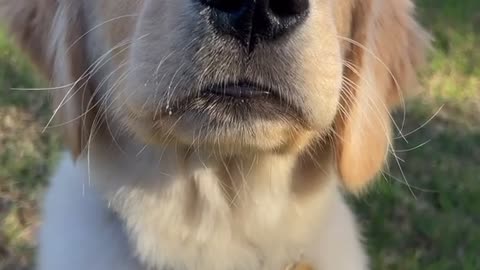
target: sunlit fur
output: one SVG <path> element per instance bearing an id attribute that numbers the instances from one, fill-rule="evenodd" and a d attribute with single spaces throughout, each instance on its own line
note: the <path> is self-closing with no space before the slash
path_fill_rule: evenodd
<path id="1" fill-rule="evenodd" d="M 422 64 L 428 37 L 413 19 L 414 4 L 409 0 L 311 0 L 308 19 L 287 38 L 275 42 L 259 44 L 250 55 L 240 49 L 235 40 L 217 36 L 203 17 L 206 9 L 187 0 L 0 0 L 0 14 L 19 43 L 52 83 L 54 111 L 47 126 L 62 126 L 71 155 L 64 156 L 45 199 L 38 262 L 39 270 L 80 269 L 260 270 L 306 269 L 325 270 L 368 270 L 368 262 L 354 218 L 341 193 L 342 188 L 357 193 L 363 190 L 382 168 L 392 146 L 390 133 L 401 128 L 391 124 L 390 108 L 403 103 L 415 85 L 416 71 Z M 277 90 L 285 102 L 278 108 L 255 108 L 256 116 L 239 118 L 212 105 L 199 100 L 186 106 L 183 98 L 198 96 L 202 87 L 247 79 Z M 238 105 L 236 109 L 248 114 L 247 105 Z"/>

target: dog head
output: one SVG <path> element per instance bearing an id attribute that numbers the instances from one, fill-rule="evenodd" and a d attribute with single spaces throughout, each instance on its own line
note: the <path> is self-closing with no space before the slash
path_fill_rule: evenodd
<path id="1" fill-rule="evenodd" d="M 427 42 L 426 35 L 413 19 L 413 5 L 411 0 L 384 1 L 380 0 L 150 0 L 0 0 L 0 10 L 13 33 L 40 68 L 57 84 L 66 87 L 54 93 L 55 113 L 66 124 L 67 140 L 73 153 L 79 156 L 92 134 L 92 129 L 108 116 L 146 144 L 157 145 L 172 144 L 210 148 L 229 154 L 249 152 L 301 152 L 318 143 L 329 144 L 334 149 L 339 172 L 347 187 L 357 191 L 378 173 L 386 159 L 390 144 L 391 122 L 389 110 L 404 100 L 415 83 L 416 69 L 422 62 Z"/>

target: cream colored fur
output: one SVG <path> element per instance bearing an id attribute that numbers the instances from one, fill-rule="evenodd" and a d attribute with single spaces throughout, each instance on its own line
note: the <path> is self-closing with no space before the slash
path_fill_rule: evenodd
<path id="1" fill-rule="evenodd" d="M 89 165 L 87 159 L 82 159 L 75 165 L 66 154 L 47 196 L 45 207 L 45 222 L 42 228 L 40 254 L 40 270 L 72 269 L 90 269 L 94 270 L 115 269 L 160 269 L 239 269 L 278 269 L 283 270 L 290 264 L 300 261 L 308 262 L 314 269 L 357 270 L 367 269 L 367 260 L 361 245 L 354 219 L 339 190 L 337 177 L 332 169 L 319 192 L 307 200 L 293 198 L 289 190 L 291 157 L 267 156 L 257 158 L 255 166 L 247 162 L 238 164 L 240 169 L 231 172 L 242 174 L 244 182 L 239 186 L 238 195 L 231 203 L 224 198 L 221 183 L 214 171 L 216 167 L 223 167 L 214 160 L 200 160 L 194 155 L 182 162 L 174 162 L 183 158 L 170 149 L 164 149 L 164 153 L 144 153 L 144 158 L 130 158 L 118 152 L 94 152 Z M 133 257 L 133 253 L 149 265 L 142 267 Z M 131 247 L 127 241 L 127 235 L 132 242 Z M 195 190 L 199 193 L 192 198 L 192 194 Z M 112 213 L 113 208 L 121 218 Z"/>

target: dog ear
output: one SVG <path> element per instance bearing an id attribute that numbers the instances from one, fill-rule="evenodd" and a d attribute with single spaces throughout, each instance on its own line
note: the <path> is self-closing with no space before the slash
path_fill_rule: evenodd
<path id="1" fill-rule="evenodd" d="M 21 48 L 30 56 L 34 63 L 51 81 L 54 86 L 61 86 L 53 91 L 54 118 L 56 123 L 64 128 L 64 134 L 65 140 L 75 159 L 81 154 L 89 138 L 94 116 L 90 77 L 87 73 L 87 54 L 84 44 L 84 32 L 81 10 L 75 2 L 69 5 L 60 3 L 56 0 L 0 0 L 0 19 L 6 23 L 9 31 L 18 42 Z"/>
<path id="2" fill-rule="evenodd" d="M 372 0 L 356 1 L 353 13 L 351 32 L 351 38 L 345 40 L 349 45 L 344 66 L 344 83 L 342 91 L 341 111 L 337 117 L 335 131 L 338 136 L 337 141 L 337 162 L 340 175 L 346 187 L 353 192 L 359 192 L 381 170 L 387 157 L 392 144 L 391 139 L 392 128 L 390 110 L 405 99 L 409 91 L 416 87 L 417 70 L 421 66 L 428 43 L 428 36 L 415 21 L 413 17 L 414 6 L 411 0 L 379 1 Z"/>

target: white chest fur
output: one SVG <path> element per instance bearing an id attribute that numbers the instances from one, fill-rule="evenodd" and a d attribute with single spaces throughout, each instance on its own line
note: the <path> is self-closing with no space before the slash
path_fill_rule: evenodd
<path id="1" fill-rule="evenodd" d="M 112 236 L 119 238 L 112 242 L 124 257 L 111 259 L 117 261 L 128 260 L 127 266 L 134 256 L 150 269 L 201 270 L 282 270 L 289 264 L 303 258 L 316 266 L 333 265 L 329 258 L 332 252 L 343 252 L 352 246 L 357 268 L 341 267 L 342 262 L 332 269 L 364 269 L 359 266 L 365 264 L 352 219 L 337 189 L 333 174 L 316 193 L 308 198 L 298 198 L 291 188 L 292 162 L 288 157 L 271 157 L 264 159 L 238 161 L 226 160 L 220 162 L 191 157 L 185 162 L 170 158 L 165 160 L 154 159 L 149 155 L 143 160 L 115 157 L 115 162 L 111 162 L 113 156 L 103 156 L 98 154 L 88 162 L 85 158 L 69 174 L 77 176 L 75 180 L 100 191 L 101 197 L 93 207 L 102 208 L 112 207 L 118 214 L 125 230 L 116 228 Z M 328 239 L 337 239 L 328 232 L 329 228 L 336 228 L 332 232 L 347 235 L 338 238 L 345 243 L 332 247 Z M 94 228 L 84 228 L 87 232 L 105 230 L 105 226 L 118 227 L 118 222 L 107 222 Z M 48 214 L 44 232 L 55 226 L 50 224 Z M 85 256 L 101 256 L 102 250 Z M 53 207 L 47 202 L 47 208 L 59 208 L 57 201 Z M 335 232 L 337 228 L 345 228 L 343 232 Z M 85 243 L 85 250 L 94 248 Z M 78 212 L 75 208 L 63 212 Z M 90 207 L 89 212 L 100 212 Z M 331 219 L 332 212 L 339 218 Z M 124 234 L 128 235 L 129 243 L 125 240 Z M 92 226 L 87 220 L 85 227 Z M 114 269 L 101 267 L 92 269 Z M 68 174 L 59 177 L 69 178 Z M 63 200 L 71 199 L 64 195 Z M 125 269 L 138 269 L 131 267 Z"/>
<path id="2" fill-rule="evenodd" d="M 170 163 L 173 168 L 166 166 L 167 162 L 149 168 L 157 168 L 137 174 L 139 184 L 123 185 L 114 192 L 109 192 L 111 204 L 125 221 L 132 240 L 142 261 L 151 266 L 168 266 L 174 269 L 209 269 L 214 270 L 237 269 L 282 269 L 289 263 L 299 259 L 307 243 L 314 222 L 318 222 L 321 208 L 327 203 L 329 191 L 322 198 L 323 202 L 317 201 L 311 205 L 299 204 L 291 190 L 291 170 L 294 163 L 287 157 L 269 157 L 235 160 L 200 159 L 196 156 L 191 156 L 178 164 Z"/>

